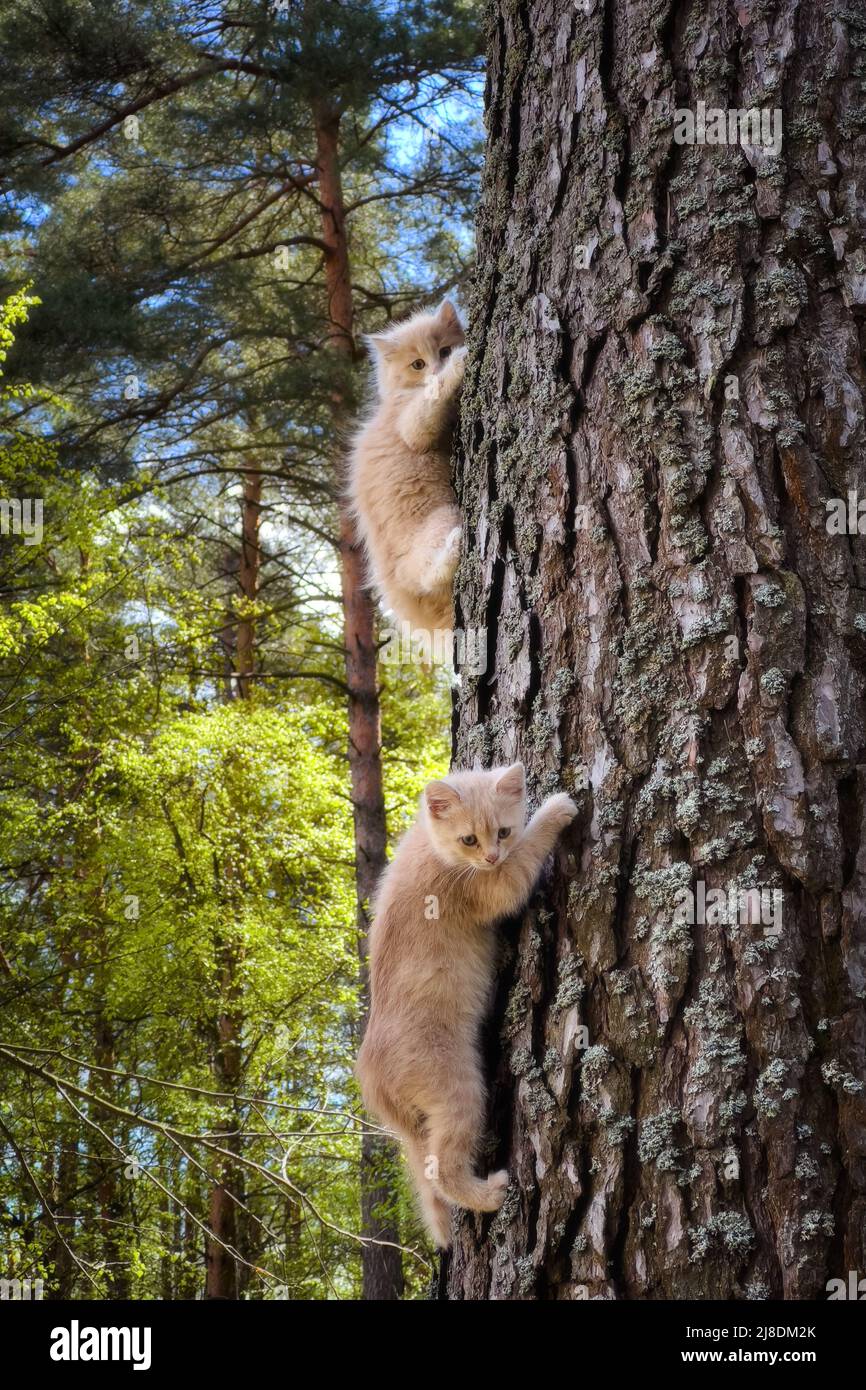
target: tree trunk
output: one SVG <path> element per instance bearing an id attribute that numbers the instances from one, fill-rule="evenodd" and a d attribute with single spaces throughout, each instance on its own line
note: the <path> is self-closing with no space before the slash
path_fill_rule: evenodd
<path id="1" fill-rule="evenodd" d="M 375 609 L 367 584 L 362 551 L 348 510 L 341 504 L 339 545 L 344 626 L 345 666 L 348 691 L 348 753 L 354 820 L 356 888 L 361 1010 L 365 1015 L 369 1003 L 368 956 L 369 905 L 377 882 L 386 865 L 387 840 L 381 758 L 381 741 Z M 315 111 L 322 238 L 328 249 L 325 261 L 328 346 L 347 373 L 354 360 L 354 321 L 351 274 L 339 160 L 339 114 L 322 104 Z M 369 1243 L 362 1246 L 362 1292 L 364 1300 L 393 1300 L 401 1298 L 404 1286 L 396 1206 L 396 1157 L 393 1144 L 372 1131 L 364 1131 L 361 1142 L 361 1234 Z M 333 417 L 338 434 L 345 428 L 348 403 L 346 388 L 333 392 Z"/>
<path id="2" fill-rule="evenodd" d="M 75 1247 L 77 1230 L 73 1199 L 79 1177 L 79 1138 L 69 1127 L 67 1115 L 58 1111 L 57 1127 L 60 1135 L 51 1203 L 56 1222 L 63 1239 L 55 1232 L 48 1249 L 46 1260 L 49 1276 L 46 1282 L 46 1297 L 51 1300 L 71 1299 L 74 1293 L 76 1268 L 70 1252 Z"/>
<path id="3" fill-rule="evenodd" d="M 205 1299 L 237 1299 L 241 1293 L 241 1270 L 233 1253 L 239 1246 L 239 1213 L 245 1197 L 243 1169 L 228 1157 L 215 1159 L 214 1167 L 218 1169 L 218 1180 L 210 1187 L 208 1227 L 216 1239 L 207 1238 L 205 1254 Z M 239 1091 L 242 1075 L 243 1026 L 244 1022 L 242 987 L 239 980 L 243 961 L 243 947 L 233 930 L 215 937 L 216 966 L 223 1003 L 216 1022 L 213 1067 L 215 1089 L 231 1095 Z M 216 1127 L 221 1147 L 238 1155 L 241 1147 L 239 1106 L 227 1101 Z M 227 915 L 239 906 L 232 897 L 227 905 Z M 231 877 L 230 865 L 222 865 L 227 877 Z"/>
<path id="4" fill-rule="evenodd" d="M 488 671 L 463 677 L 454 754 L 457 766 L 525 759 L 535 799 L 559 788 L 578 793 L 592 816 L 565 837 L 551 876 L 511 939 L 491 1027 L 492 1127 L 514 1185 L 494 1220 L 464 1216 L 447 1275 L 447 1297 L 525 1299 L 824 1298 L 828 1280 L 866 1269 L 866 718 L 866 552 L 859 536 L 828 531 L 826 499 L 865 496 L 863 340 L 866 264 L 857 216 L 864 208 L 863 18 L 814 0 L 675 5 L 655 0 L 495 0 L 488 84 L 488 149 L 458 471 L 467 542 L 458 594 L 458 626 L 488 628 Z M 706 107 L 782 110 L 782 151 L 674 141 L 675 109 L 697 110 Z"/>
<path id="5" fill-rule="evenodd" d="M 232 922 L 240 919 L 244 893 L 242 874 L 230 856 L 221 861 L 214 855 L 214 876 L 223 893 L 227 929 L 214 932 L 214 966 L 222 1005 L 214 1023 L 213 1069 L 215 1089 L 226 1094 L 239 1093 L 243 1072 L 245 1012 L 242 973 L 245 951 L 242 931 L 235 929 Z M 227 698 L 235 697 L 251 705 L 256 661 L 256 625 L 253 608 L 259 591 L 261 564 L 259 533 L 262 499 L 262 474 L 257 465 L 254 471 L 243 472 L 239 551 L 229 551 L 229 572 L 236 576 L 237 589 L 222 637 L 229 672 L 235 673 L 227 680 Z M 217 1161 L 218 1174 L 209 1194 L 209 1229 L 217 1239 L 205 1238 L 205 1298 L 234 1300 L 242 1296 L 249 1272 L 232 1254 L 245 1244 L 244 1177 L 241 1165 L 228 1157 Z M 227 1102 L 218 1127 L 222 1135 L 221 1146 L 235 1155 L 241 1154 L 240 1108 L 236 1102 Z"/>
<path id="6" fill-rule="evenodd" d="M 92 971 L 93 996 L 92 1005 L 93 1049 L 96 1069 L 89 1074 L 93 1095 L 116 1104 L 117 1080 L 112 1074 L 116 1064 L 114 1022 L 108 998 L 109 961 L 111 953 L 103 871 L 94 851 L 102 837 L 99 819 L 77 836 L 73 874 L 80 885 L 86 936 L 94 964 Z M 96 1168 L 96 1198 L 100 1233 L 99 1244 L 105 1264 L 105 1294 L 110 1299 L 125 1299 L 129 1292 L 128 1216 L 131 1205 L 129 1185 L 125 1185 L 119 1156 L 125 1152 L 125 1129 L 115 1116 L 97 1104 L 92 1104 L 91 1162 Z M 99 748 L 86 743 L 81 756 L 85 781 L 100 761 Z M 82 664 L 89 669 L 93 661 L 90 640 L 86 638 L 79 651 Z M 82 577 L 90 572 L 91 560 L 88 552 L 78 550 Z M 85 711 L 84 728 L 90 730 L 89 705 Z"/>
<path id="7" fill-rule="evenodd" d="M 129 1298 L 129 1242 L 128 1231 L 131 1202 L 130 1183 L 125 1180 L 124 1163 L 119 1154 L 126 1153 L 125 1128 L 118 1119 L 97 1105 L 94 1109 L 94 1121 L 108 1138 L 94 1131 L 90 1144 L 99 1165 L 97 1200 L 101 1233 L 99 1245 L 106 1267 L 106 1297 L 113 1300 Z M 94 1057 L 98 1070 L 92 1073 L 90 1080 L 93 1093 L 111 1103 L 117 1103 L 117 1082 L 110 1073 L 116 1066 L 114 1029 L 108 1015 L 101 1007 L 94 1021 L 95 1031 Z M 104 979 L 106 942 L 101 920 L 96 928 L 100 933 L 99 948 L 103 955 L 99 973 Z M 105 997 L 101 986 L 100 999 Z"/>
<path id="8" fill-rule="evenodd" d="M 240 593 L 241 613 L 237 624 L 236 651 L 237 691 L 240 698 L 247 699 L 251 698 L 256 655 L 256 624 L 252 609 L 258 595 L 261 570 L 261 558 L 259 540 L 262 500 L 262 472 L 258 467 L 253 471 L 243 473 L 243 491 L 241 525 L 241 544 L 238 563 L 238 586 Z"/>

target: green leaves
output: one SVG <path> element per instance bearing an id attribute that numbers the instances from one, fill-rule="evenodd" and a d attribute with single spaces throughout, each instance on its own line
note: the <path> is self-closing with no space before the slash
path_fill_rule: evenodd
<path id="1" fill-rule="evenodd" d="M 249 1266 L 268 1269 L 297 1297 L 357 1292 L 359 1131 L 352 1078 L 358 971 L 352 825 L 339 645 L 309 609 L 295 637 L 264 604 L 238 604 L 235 618 L 256 617 L 261 626 L 258 660 L 278 666 L 298 660 L 296 641 L 314 642 L 325 681 L 261 681 L 251 699 L 225 701 L 220 689 L 218 636 L 226 622 L 225 598 L 214 584 L 230 524 L 204 488 L 142 490 L 63 469 L 43 436 L 17 433 L 2 453 L 2 476 L 18 490 L 41 488 L 47 521 L 40 545 L 7 536 L 0 547 L 0 741 L 0 854 L 8 887 L 0 902 L 0 941 L 13 975 L 0 977 L 2 1040 L 19 1060 L 45 1069 L 37 1076 L 1 1061 L 0 1101 L 34 1175 L 70 1218 L 62 1225 L 80 1268 L 56 1238 L 19 1163 L 0 1166 L 0 1213 L 11 1213 L 15 1234 L 0 1233 L 12 1269 L 74 1295 L 194 1296 L 200 1291 L 214 1162 L 204 1137 L 229 1124 L 240 1161 L 270 1174 L 245 1191 L 242 1249 Z M 395 836 L 412 816 L 423 778 L 447 765 L 444 719 L 448 685 L 409 666 L 387 669 L 384 693 L 387 808 Z M 251 1296 L 264 1297 L 274 1282 L 242 1265 Z M 190 530 L 183 514 L 195 496 L 202 529 Z M 167 1125 L 192 1136 L 179 1148 L 160 1128 Z M 53 1076 L 84 1088 L 85 1097 L 70 1095 Z M 108 1191 L 115 1225 L 103 1220 Z"/>
<path id="2" fill-rule="evenodd" d="M 363 395 L 363 366 L 330 353 L 313 111 L 324 98 L 338 112 L 358 335 L 462 277 L 469 251 L 464 216 L 475 191 L 476 134 L 466 102 L 477 82 L 475 13 L 467 3 L 288 6 L 285 18 L 252 0 L 223 13 L 190 0 L 93 7 L 61 0 L 35 7 L 21 1 L 0 16 L 0 39 L 10 59 L 0 85 L 6 120 L 0 139 L 12 191 L 1 212 L 11 297 L 0 330 L 5 435 L 0 469 L 9 497 L 42 499 L 45 531 L 36 544 L 0 537 L 0 859 L 9 885 L 0 905 L 2 1031 L 8 1043 L 43 1049 L 36 1072 L 4 1056 L 0 1082 L 23 1154 L 63 1219 L 68 1248 L 52 1229 L 20 1162 L 0 1166 L 0 1244 L 11 1213 L 17 1267 L 46 1269 L 56 1292 L 186 1298 L 201 1294 L 211 1202 L 229 1159 L 207 1147 L 214 1132 L 228 1135 L 240 1288 L 257 1297 L 273 1289 L 272 1270 L 294 1297 L 357 1293 L 359 1126 L 351 1067 L 358 1023 L 358 951 L 335 506 L 341 490 L 331 404 Z M 422 782 L 447 766 L 447 682 L 410 667 L 383 671 L 383 754 L 389 827 L 395 838 L 413 816 Z"/>

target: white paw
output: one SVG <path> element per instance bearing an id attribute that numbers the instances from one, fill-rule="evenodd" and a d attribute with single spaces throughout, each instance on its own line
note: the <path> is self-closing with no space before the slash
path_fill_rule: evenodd
<path id="1" fill-rule="evenodd" d="M 425 398 L 430 401 L 436 401 L 442 396 L 445 386 L 443 379 L 443 374 L 433 374 L 427 378 L 423 390 Z"/>
<path id="2" fill-rule="evenodd" d="M 485 1208 L 490 1211 L 499 1211 L 504 1201 L 509 1184 L 509 1175 L 507 1170 L 499 1170 L 490 1174 L 486 1180 L 489 1196 L 489 1205 Z"/>
<path id="3" fill-rule="evenodd" d="M 549 798 L 544 805 L 545 814 L 564 829 L 578 814 L 578 808 L 571 798 L 565 793 L 559 793 Z"/>
<path id="4" fill-rule="evenodd" d="M 451 1227 L 451 1218 L 450 1209 L 443 1203 L 437 1203 L 435 1210 L 428 1211 L 427 1216 L 428 1227 L 433 1238 L 436 1248 L 440 1250 L 447 1250 L 452 1244 Z"/>
<path id="5" fill-rule="evenodd" d="M 455 527 L 447 536 L 442 545 L 432 558 L 429 569 L 427 581 L 428 591 L 452 584 L 458 563 L 461 534 L 461 527 Z"/>
<path id="6" fill-rule="evenodd" d="M 456 390 L 462 382 L 464 376 L 467 357 L 467 350 L 465 346 L 454 348 L 441 375 L 444 380 L 446 388 L 450 393 Z"/>
<path id="7" fill-rule="evenodd" d="M 441 552 L 443 563 L 453 565 L 455 570 L 459 558 L 459 554 L 461 538 L 461 526 L 455 526 L 445 538 Z"/>

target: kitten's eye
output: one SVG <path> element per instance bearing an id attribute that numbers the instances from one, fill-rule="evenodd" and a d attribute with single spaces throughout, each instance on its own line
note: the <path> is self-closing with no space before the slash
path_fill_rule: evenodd
<path id="1" fill-rule="evenodd" d="M 417 371 L 421 371 L 425 368 L 426 364 L 424 360 L 420 358 L 414 360 L 411 364 L 412 369 Z"/>
<path id="2" fill-rule="evenodd" d="M 498 839 L 502 840 L 507 839 L 511 832 L 511 827 L 501 827 L 498 831 Z"/>
<path id="3" fill-rule="evenodd" d="M 462 844 L 469 846 L 473 846 L 478 843 L 477 838 L 474 834 L 463 836 L 460 837 Z"/>
<path id="4" fill-rule="evenodd" d="M 441 360 L 445 360 L 452 354 L 452 348 L 449 346 L 441 348 L 439 355 Z"/>

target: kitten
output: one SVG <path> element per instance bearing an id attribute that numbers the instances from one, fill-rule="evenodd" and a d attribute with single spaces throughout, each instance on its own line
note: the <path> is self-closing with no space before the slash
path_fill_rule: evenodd
<path id="1" fill-rule="evenodd" d="M 450 480 L 451 441 L 466 354 L 463 329 L 453 305 L 446 300 L 437 313 L 419 314 L 368 340 L 374 350 L 378 396 L 375 412 L 356 437 L 349 461 L 349 495 L 358 533 L 366 549 L 372 581 L 398 619 L 431 633 L 453 628 L 452 586 L 458 558 L 461 519 Z"/>
<path id="2" fill-rule="evenodd" d="M 485 1122 L 486 1098 L 479 1047 L 480 1028 L 492 994 L 497 942 L 493 924 L 518 912 L 527 903 L 545 859 L 578 810 L 566 794 L 550 796 L 525 827 L 525 768 L 520 763 L 490 771 L 455 772 L 425 787 L 417 820 L 401 842 L 378 887 L 370 936 L 371 1010 L 356 1069 L 367 1108 L 402 1139 L 427 1224 L 438 1247 L 450 1245 L 450 1206 L 493 1212 L 501 1206 L 509 1183 L 505 1169 L 480 1178 L 473 1167 Z"/>

